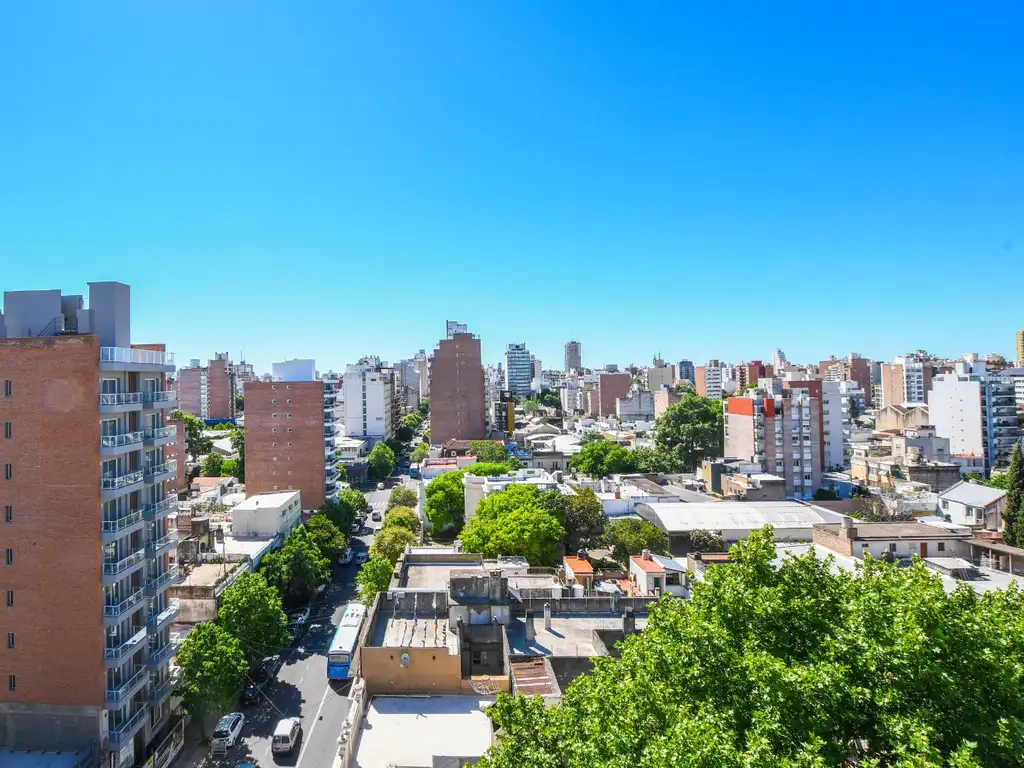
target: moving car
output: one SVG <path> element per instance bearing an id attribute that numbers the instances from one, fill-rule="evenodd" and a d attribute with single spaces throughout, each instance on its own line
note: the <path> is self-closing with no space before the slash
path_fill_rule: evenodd
<path id="1" fill-rule="evenodd" d="M 356 556 L 356 563 L 360 565 L 368 561 L 368 554 L 364 551 L 360 551 Z"/>
<path id="2" fill-rule="evenodd" d="M 275 729 L 272 742 L 272 751 L 274 754 L 289 753 L 295 748 L 301 737 L 302 730 L 299 718 L 295 717 L 280 719 Z"/>
<path id="3" fill-rule="evenodd" d="M 214 730 L 210 745 L 215 749 L 225 749 L 236 744 L 245 721 L 244 715 L 240 712 L 236 712 L 225 715 L 221 718 Z"/>
<path id="4" fill-rule="evenodd" d="M 273 656 L 264 659 L 249 672 L 246 685 L 242 697 L 243 704 L 255 704 L 259 702 L 263 693 L 273 682 L 280 668 L 281 661 L 279 656 Z"/>
<path id="5" fill-rule="evenodd" d="M 380 511 L 375 510 L 371 516 L 372 521 L 376 522 L 380 522 L 382 519 L 382 515 Z"/>
<path id="6" fill-rule="evenodd" d="M 385 490 L 385 485 L 382 481 L 377 484 L 377 491 L 381 491 Z"/>
<path id="7" fill-rule="evenodd" d="M 339 563 L 344 566 L 351 564 L 353 560 L 353 553 L 351 548 L 346 548 L 343 554 L 339 560 Z"/>

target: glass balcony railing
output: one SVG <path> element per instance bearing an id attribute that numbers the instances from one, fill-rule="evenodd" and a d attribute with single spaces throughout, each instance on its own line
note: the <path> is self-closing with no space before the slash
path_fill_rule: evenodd
<path id="1" fill-rule="evenodd" d="M 152 517 L 156 515 L 166 513 L 172 511 L 177 508 L 178 502 L 177 498 L 172 496 L 150 505 L 145 506 L 142 510 L 144 517 Z"/>
<path id="2" fill-rule="evenodd" d="M 116 617 L 126 613 L 131 608 L 139 603 L 143 596 L 143 590 L 139 589 L 123 599 L 107 599 L 104 608 L 104 615 L 110 617 Z"/>
<path id="3" fill-rule="evenodd" d="M 108 687 L 106 696 L 108 702 L 117 703 L 126 700 L 148 676 L 148 672 L 145 666 L 140 665 L 131 668 L 130 676 L 125 681 L 113 688 Z"/>
<path id="4" fill-rule="evenodd" d="M 117 723 L 112 721 L 107 732 L 107 739 L 110 744 L 117 745 L 128 742 L 138 729 L 143 723 L 148 713 L 148 707 L 144 706 L 130 714 L 127 719 Z"/>
<path id="5" fill-rule="evenodd" d="M 144 476 L 148 479 L 156 477 L 176 471 L 176 464 L 169 462 L 163 462 L 163 463 L 147 465 L 144 468 Z"/>
<path id="6" fill-rule="evenodd" d="M 123 447 L 141 443 L 143 439 L 143 432 L 138 431 L 112 435 L 102 435 L 100 443 L 101 448 L 112 448 Z"/>
<path id="7" fill-rule="evenodd" d="M 174 366 L 174 354 L 150 350 L 116 347 L 100 347 L 100 363 L 123 363 L 168 366 Z"/>
<path id="8" fill-rule="evenodd" d="M 175 427 L 161 427 L 161 428 L 144 429 L 144 440 L 149 441 L 153 441 L 170 437 L 176 437 L 177 431 Z"/>
<path id="9" fill-rule="evenodd" d="M 177 579 L 178 575 L 178 566 L 170 566 L 164 573 L 146 580 L 146 589 L 151 590 L 159 589 L 166 585 L 171 583 Z M 175 605 L 175 612 L 177 609 L 177 600 L 173 601 Z"/>
<path id="10" fill-rule="evenodd" d="M 153 539 L 147 539 L 145 546 L 147 556 L 152 557 L 161 550 L 169 546 L 177 543 L 179 539 L 177 531 L 172 531 L 161 537 Z"/>
<path id="11" fill-rule="evenodd" d="M 105 560 L 103 564 L 103 573 L 106 575 L 116 575 L 124 571 L 143 560 L 145 556 L 145 551 L 141 549 L 120 560 Z"/>
<path id="12" fill-rule="evenodd" d="M 139 404 L 143 402 L 141 392 L 125 392 L 123 393 L 106 393 L 100 395 L 100 406 L 117 406 Z"/>
<path id="13" fill-rule="evenodd" d="M 122 475 L 106 475 L 101 478 L 101 489 L 105 491 L 116 490 L 133 484 L 139 482 L 143 479 L 143 471 L 133 471 Z"/>
<path id="14" fill-rule="evenodd" d="M 180 606 L 180 600 L 176 598 L 167 602 L 167 606 L 163 611 L 150 617 L 147 621 L 147 626 L 151 629 L 164 625 L 178 614 Z"/>
<path id="15" fill-rule="evenodd" d="M 169 696 L 173 691 L 177 681 L 169 678 L 162 681 L 151 681 L 149 685 L 149 699 L 157 703 L 161 702 Z"/>
<path id="16" fill-rule="evenodd" d="M 139 509 L 129 512 L 118 518 L 111 520 L 103 520 L 102 525 L 102 531 L 105 533 L 116 533 L 141 521 L 142 519 L 142 513 Z"/>
<path id="17" fill-rule="evenodd" d="M 121 644 L 117 645 L 108 645 L 104 653 L 104 658 L 108 660 L 116 660 L 124 657 L 134 652 L 147 637 L 147 628 L 143 626 Z"/>
<path id="18" fill-rule="evenodd" d="M 169 403 L 177 400 L 177 394 L 172 390 L 167 390 L 165 391 L 147 392 L 143 394 L 143 402 L 156 404 Z"/>

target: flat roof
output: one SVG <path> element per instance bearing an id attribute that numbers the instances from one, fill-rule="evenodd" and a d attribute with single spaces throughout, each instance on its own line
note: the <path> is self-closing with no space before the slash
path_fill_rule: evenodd
<path id="1" fill-rule="evenodd" d="M 593 566 L 588 560 L 575 556 L 566 555 L 563 559 L 566 565 L 576 574 L 593 574 L 594 570 Z"/>
<path id="2" fill-rule="evenodd" d="M 535 613 L 533 619 L 536 636 L 534 640 L 528 642 L 526 638 L 526 625 L 524 617 L 513 617 L 508 628 L 509 653 L 518 654 L 588 658 L 598 653 L 593 644 L 593 634 L 596 629 L 622 629 L 622 615 L 617 613 L 594 613 L 585 614 L 553 614 L 551 620 L 551 630 L 545 629 L 543 613 Z M 647 616 L 635 616 L 635 625 L 637 630 L 644 628 L 647 622 Z"/>
<path id="3" fill-rule="evenodd" d="M 355 764 L 359 768 L 382 768 L 391 764 L 408 768 L 429 768 L 446 764 L 434 758 L 479 758 L 491 745 L 492 733 L 491 722 L 483 709 L 494 701 L 494 696 L 418 696 L 414 697 L 375 697 L 370 701 L 358 739 Z"/>
<path id="4" fill-rule="evenodd" d="M 536 695 L 554 695 L 559 693 L 559 687 L 553 672 L 543 658 L 530 658 L 525 660 L 510 661 L 511 676 L 518 693 L 529 696 Z"/>
<path id="5" fill-rule="evenodd" d="M 406 564 L 402 573 L 401 586 L 406 588 L 417 589 L 436 589 L 441 591 L 446 590 L 452 571 L 472 570 L 482 573 L 486 570 L 477 562 L 467 561 L 463 562 L 416 563 Z"/>
<path id="6" fill-rule="evenodd" d="M 440 618 L 435 622 L 428 604 L 422 616 L 414 617 L 410 615 L 393 618 L 380 616 L 374 629 L 374 634 L 369 643 L 372 647 L 385 647 L 400 648 L 409 647 L 422 648 L 427 647 L 448 649 L 450 653 L 459 653 L 459 642 L 454 629 L 450 628 L 447 618 Z"/>
<path id="7" fill-rule="evenodd" d="M 254 511 L 262 507 L 278 507 L 285 506 L 293 501 L 293 499 L 299 496 L 299 491 L 282 492 L 259 494 L 250 497 L 235 506 L 233 511 L 236 510 L 244 511 L 249 510 Z"/>
<path id="8" fill-rule="evenodd" d="M 951 529 L 920 522 L 871 522 L 855 521 L 856 540 L 928 539 L 947 539 L 953 537 L 969 538 L 969 532 L 965 529 Z M 836 535 L 840 535 L 842 530 L 842 524 L 823 524 L 815 527 Z"/>
<path id="9" fill-rule="evenodd" d="M 235 569 L 242 567 L 243 563 L 231 563 L 223 564 L 205 563 L 193 568 L 186 577 L 180 580 L 179 584 L 187 586 L 213 586 L 223 580 L 224 575 L 233 573 Z"/>
<path id="10" fill-rule="evenodd" d="M 58 751 L 21 751 L 0 749 L 0 764 L 6 768 L 75 768 L 83 756 L 80 752 Z"/>
<path id="11" fill-rule="evenodd" d="M 663 529 L 670 533 L 682 533 L 698 529 L 715 530 L 755 530 L 769 524 L 777 528 L 810 528 L 815 524 L 831 522 L 842 517 L 822 508 L 794 501 L 771 501 L 761 502 L 739 501 L 722 501 L 695 503 L 680 502 L 636 503 L 636 509 L 645 519 L 649 515 L 659 521 Z"/>

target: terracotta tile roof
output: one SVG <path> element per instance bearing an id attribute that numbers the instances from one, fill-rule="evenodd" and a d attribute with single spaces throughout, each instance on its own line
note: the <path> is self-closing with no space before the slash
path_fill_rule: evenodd
<path id="1" fill-rule="evenodd" d="M 564 561 L 574 574 L 594 574 L 594 569 L 590 562 L 585 559 L 580 558 L 576 556 L 564 556 Z"/>
<path id="2" fill-rule="evenodd" d="M 665 569 L 657 563 L 652 560 L 646 560 L 640 555 L 631 555 L 629 559 L 645 572 L 652 573 L 664 573 Z"/>

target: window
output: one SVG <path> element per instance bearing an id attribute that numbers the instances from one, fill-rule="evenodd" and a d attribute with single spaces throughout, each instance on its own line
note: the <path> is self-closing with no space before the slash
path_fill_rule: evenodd
<path id="1" fill-rule="evenodd" d="M 6 480 L 11 480 L 13 475 L 13 470 L 12 465 L 8 463 L 9 464 L 5 464 L 5 468 L 4 472 Z"/>
<path id="2" fill-rule="evenodd" d="M 4 424 L 4 436 L 7 440 L 12 438 L 12 422 L 6 421 Z"/>
<path id="3" fill-rule="evenodd" d="M 13 519 L 13 507 L 10 505 L 5 505 L 5 523 L 11 523 Z"/>
<path id="4" fill-rule="evenodd" d="M 889 546 L 889 551 L 895 553 L 896 551 L 896 543 L 889 543 L 888 548 Z"/>
<path id="5" fill-rule="evenodd" d="M 5 380 L 4 387 L 4 395 L 8 397 L 12 396 L 12 380 Z"/>
<path id="6" fill-rule="evenodd" d="M 15 634 L 12 632 L 8 632 L 8 648 L 12 650 L 15 646 Z"/>
<path id="7" fill-rule="evenodd" d="M 5 552 L 5 560 L 6 564 L 13 564 L 13 548 L 7 548 Z"/>
<path id="8" fill-rule="evenodd" d="M 939 552 L 944 552 L 945 550 L 945 544 L 944 542 L 940 542 L 937 544 L 937 548 Z"/>
<path id="9" fill-rule="evenodd" d="M 13 674 L 9 676 L 9 690 L 13 691 L 16 690 L 16 678 Z"/>
<path id="10" fill-rule="evenodd" d="M 941 504 L 942 509 L 948 509 L 948 500 L 942 499 Z"/>
<path id="11" fill-rule="evenodd" d="M 9 608 L 14 606 L 14 590 L 8 590 L 6 594 L 6 603 Z"/>

